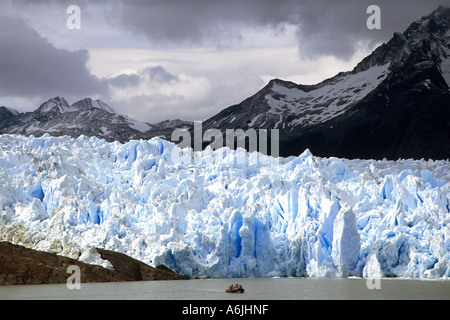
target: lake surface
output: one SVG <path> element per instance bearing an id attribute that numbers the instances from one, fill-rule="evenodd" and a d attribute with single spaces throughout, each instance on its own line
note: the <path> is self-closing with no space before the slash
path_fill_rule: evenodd
<path id="1" fill-rule="evenodd" d="M 337 299 L 421 299 L 441 299 L 450 300 L 450 280 L 379 279 L 379 289 L 373 288 L 377 283 L 369 280 L 369 287 L 367 280 L 358 278 L 344 279 L 322 278 L 318 279 L 310 278 L 245 278 L 243 279 L 213 279 L 178 281 L 154 281 L 136 282 L 81 284 L 81 288 L 69 290 L 65 284 L 53 285 L 25 285 L 0 287 L 0 299 L 24 299 L 28 300 L 43 299 L 57 300 L 66 299 L 97 300 L 157 300 L 161 299 L 168 300 L 287 300 L 320 299 L 332 300 Z M 246 292 L 242 294 L 229 294 L 224 291 L 232 283 L 242 284 Z"/>

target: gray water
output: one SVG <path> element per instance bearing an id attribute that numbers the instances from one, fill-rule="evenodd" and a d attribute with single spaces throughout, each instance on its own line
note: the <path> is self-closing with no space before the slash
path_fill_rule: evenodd
<path id="1" fill-rule="evenodd" d="M 214 279 L 178 281 L 154 281 L 88 284 L 82 283 L 80 289 L 69 290 L 65 284 L 53 285 L 29 285 L 7 286 L 0 287 L 0 299 L 34 299 L 48 299 L 52 300 L 69 299 L 100 300 L 113 299 L 130 300 L 128 299 L 149 300 L 167 299 L 174 300 L 282 300 L 323 299 L 366 299 L 434 299 L 441 299 L 450 300 L 450 280 L 444 280 L 378 279 L 379 283 L 375 282 L 369 282 L 364 279 L 355 278 L 347 279 L 322 278 L 318 279 L 310 278 L 246 278 L 244 279 Z M 232 283 L 242 284 L 246 292 L 242 294 L 229 294 L 224 291 Z M 378 284 L 379 289 L 373 288 Z"/>

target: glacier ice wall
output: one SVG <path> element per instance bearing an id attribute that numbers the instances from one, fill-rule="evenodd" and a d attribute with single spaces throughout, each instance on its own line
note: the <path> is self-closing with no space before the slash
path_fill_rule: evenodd
<path id="1" fill-rule="evenodd" d="M 93 246 L 119 251 L 153 265 L 164 264 L 179 273 L 194 277 L 295 276 L 325 277 L 356 276 L 372 277 L 391 276 L 433 278 L 446 278 L 450 276 L 450 161 L 416 161 L 410 160 L 388 161 L 353 160 L 315 157 L 307 150 L 298 157 L 274 159 L 253 153 L 223 149 L 198 153 L 182 150 L 181 157 L 192 161 L 179 161 L 174 157 L 175 145 L 157 138 L 147 141 L 131 141 L 125 144 L 84 137 L 77 138 L 44 136 L 40 138 L 3 135 L 0 139 L 0 239 L 92 262 L 95 258 L 88 253 Z"/>

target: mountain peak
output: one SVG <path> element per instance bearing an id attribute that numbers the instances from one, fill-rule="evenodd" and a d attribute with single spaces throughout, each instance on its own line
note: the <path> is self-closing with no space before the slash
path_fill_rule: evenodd
<path id="1" fill-rule="evenodd" d="M 434 11 L 430 14 L 430 16 L 437 17 L 448 20 L 450 17 L 450 7 L 442 5 L 438 5 L 440 6 Z"/>
<path id="2" fill-rule="evenodd" d="M 431 58 L 436 62 L 440 62 L 442 57 L 447 58 L 448 54 L 447 42 L 449 27 L 450 29 L 450 7 L 441 6 L 428 15 L 414 22 L 408 27 L 404 33 L 395 32 L 390 40 L 380 46 L 358 64 L 353 71 L 353 73 L 364 71 L 374 66 L 379 66 L 389 64 L 391 69 L 401 66 L 410 57 L 411 53 L 422 54 Z"/>
<path id="3" fill-rule="evenodd" d="M 65 111 L 71 108 L 65 99 L 59 96 L 56 97 L 52 98 L 42 104 L 41 105 L 37 110 L 39 113 L 44 114 L 42 113 L 47 113 L 53 110 L 62 113 L 67 112 Z"/>
<path id="4" fill-rule="evenodd" d="M 448 31 L 450 27 L 450 7 L 439 6 L 439 8 L 427 16 L 425 16 L 411 24 L 403 34 L 410 40 L 420 40 L 428 37 L 435 38 L 440 36 L 444 36 Z"/>
<path id="5" fill-rule="evenodd" d="M 85 98 L 76 102 L 71 105 L 71 109 L 73 109 L 73 111 L 76 111 L 84 109 L 94 108 L 103 110 L 110 113 L 116 113 L 109 105 L 100 100 L 94 100 L 90 98 Z"/>
<path id="6" fill-rule="evenodd" d="M 89 109 L 93 108 L 103 110 L 109 113 L 116 113 L 109 105 L 100 100 L 94 100 L 90 98 L 85 98 L 76 102 L 71 105 L 69 105 L 65 99 L 59 96 L 52 98 L 42 104 L 37 110 L 41 114 L 47 113 L 51 111 L 55 111 L 61 114 L 66 113 Z"/>
<path id="7" fill-rule="evenodd" d="M 5 121 L 14 117 L 21 113 L 13 109 L 3 106 L 1 106 L 0 109 L 0 124 L 4 121 Z"/>
<path id="8" fill-rule="evenodd" d="M 20 112 L 13 108 L 8 107 L 4 106 L 1 106 L 0 108 L 0 112 L 6 112 L 12 115 L 12 116 L 16 116 L 20 114 Z"/>

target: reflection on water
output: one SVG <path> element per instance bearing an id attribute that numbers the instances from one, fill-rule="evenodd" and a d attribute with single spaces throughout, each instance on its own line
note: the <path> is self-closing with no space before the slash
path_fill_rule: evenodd
<path id="1" fill-rule="evenodd" d="M 65 284 L 59 285 L 43 285 L 9 286 L 0 287 L 0 299 L 122 299 L 156 300 L 160 299 L 177 300 L 181 299 L 194 300 L 286 300 L 317 299 L 437 299 L 450 299 L 450 280 L 435 280 L 431 281 L 398 279 L 381 279 L 378 284 L 380 289 L 376 289 L 376 283 L 364 279 L 304 278 L 246 278 L 244 279 L 214 279 L 179 281 L 159 281 L 137 282 L 82 284 L 80 290 L 69 290 Z M 226 288 L 233 283 L 242 284 L 245 289 L 245 294 L 229 294 L 225 292 Z"/>

